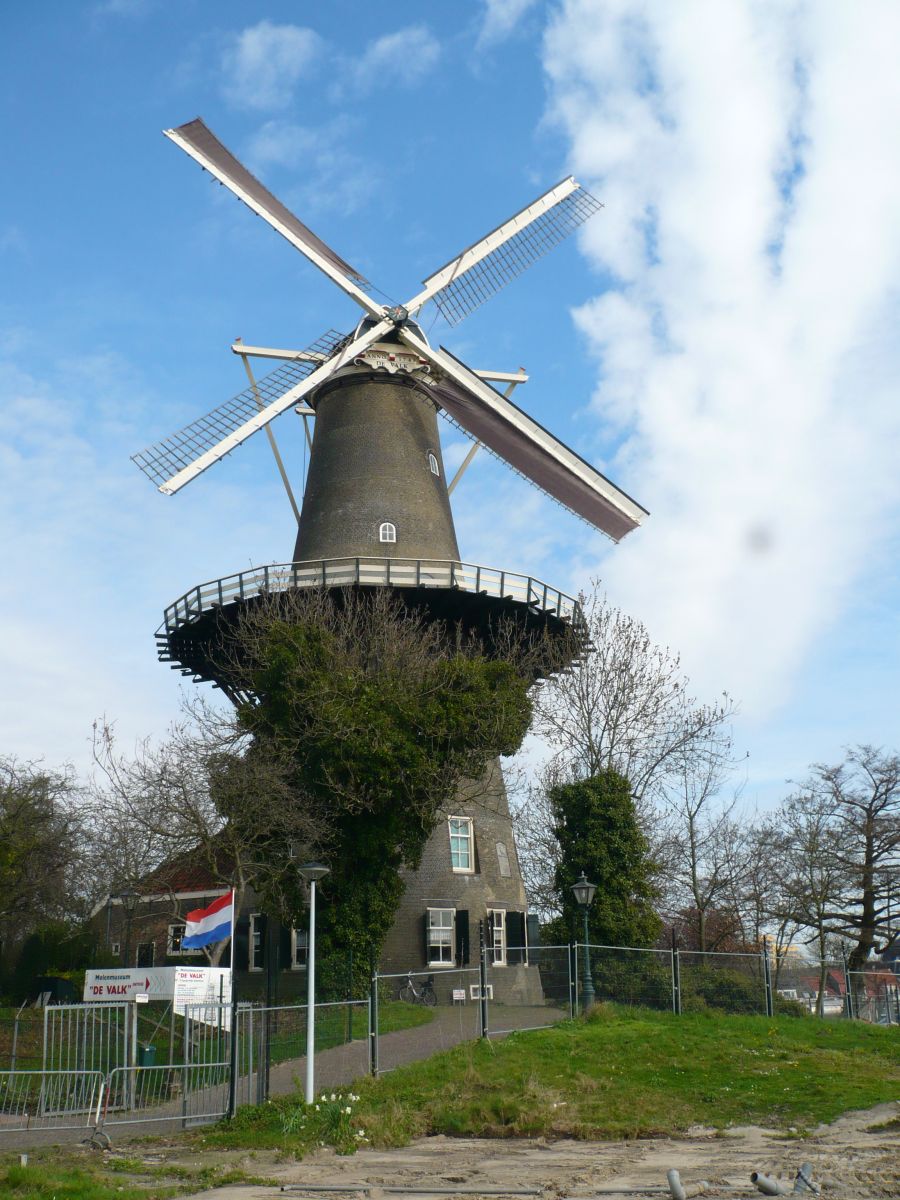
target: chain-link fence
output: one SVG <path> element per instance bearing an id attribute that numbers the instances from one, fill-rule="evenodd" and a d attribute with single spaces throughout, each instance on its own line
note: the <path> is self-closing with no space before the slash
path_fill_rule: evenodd
<path id="1" fill-rule="evenodd" d="M 769 1015 L 771 1011 L 771 998 L 766 982 L 765 961 L 763 955 L 732 953 L 706 953 L 690 951 L 678 951 L 677 956 L 680 979 L 680 1012 L 715 1010 L 740 1015 Z"/>
<path id="2" fill-rule="evenodd" d="M 575 990 L 577 1011 L 582 1012 L 586 1006 L 596 1002 L 609 1002 L 622 1005 L 646 1007 L 670 1012 L 674 1009 L 672 956 L 670 952 L 650 949 L 588 945 L 574 946 Z"/>
<path id="3" fill-rule="evenodd" d="M 469 967 L 384 974 L 376 973 L 373 978 L 371 1003 L 373 1027 L 372 1071 L 378 1074 L 479 1036 L 482 1031 L 481 1009 L 483 995 L 481 973 L 478 967 Z"/>

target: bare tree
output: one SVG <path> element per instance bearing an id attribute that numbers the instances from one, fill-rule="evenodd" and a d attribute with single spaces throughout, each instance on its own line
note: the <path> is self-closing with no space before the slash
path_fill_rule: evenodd
<path id="1" fill-rule="evenodd" d="M 843 881 L 841 901 L 827 914 L 831 929 L 854 942 L 849 958 L 850 971 L 859 971 L 873 952 L 880 953 L 888 939 L 888 919 L 891 891 L 900 870 L 900 757 L 864 744 L 847 751 L 843 762 L 835 766 L 815 765 L 803 792 L 823 803 L 831 802 L 835 832 L 834 861 Z"/>
<path id="2" fill-rule="evenodd" d="M 103 881 L 138 883 L 170 898 L 173 915 L 180 916 L 176 881 L 186 867 L 199 868 L 211 884 L 234 888 L 237 908 L 249 887 L 258 893 L 276 893 L 289 845 L 302 855 L 327 837 L 328 829 L 320 815 L 314 815 L 294 779 L 292 758 L 277 741 L 261 742 L 248 736 L 234 713 L 221 711 L 197 696 L 183 702 L 183 712 L 160 742 L 142 741 L 130 755 L 119 752 L 113 726 L 105 720 L 94 723 L 95 774 L 90 807 L 93 853 L 104 866 Z M 217 945 L 209 953 L 214 962 L 223 947 Z"/>
<path id="3" fill-rule="evenodd" d="M 610 768 L 629 779 L 638 807 L 663 797 L 673 780 L 682 777 L 685 762 L 703 758 L 715 767 L 728 760 L 731 752 L 730 721 L 735 710 L 727 694 L 714 704 L 699 704 L 689 693 L 689 682 L 681 673 L 679 655 L 653 644 L 643 623 L 612 607 L 595 580 L 591 595 L 581 597 L 589 630 L 589 648 L 577 665 L 544 681 L 535 696 L 535 731 L 552 746 L 557 773 L 580 779 Z"/>
<path id="4" fill-rule="evenodd" d="M 727 695 L 712 705 L 699 704 L 690 694 L 690 684 L 681 671 L 679 656 L 654 644 L 642 623 L 610 605 L 596 580 L 590 595 L 581 597 L 589 633 L 588 648 L 576 665 L 547 678 L 535 691 L 533 732 L 548 744 L 552 755 L 532 787 L 515 798 L 513 810 L 523 872 L 532 902 L 551 916 L 556 910 L 551 887 L 556 863 L 547 796 L 551 787 L 612 769 L 629 780 L 653 861 L 667 868 L 684 839 L 683 830 L 674 839 L 671 821 L 660 820 L 672 797 L 682 796 L 687 775 L 723 776 L 731 760 L 730 723 L 735 707 Z M 664 895 L 672 888 L 663 872 L 655 880 Z"/>
<path id="5" fill-rule="evenodd" d="M 776 834 L 774 844 L 782 872 L 783 888 L 773 905 L 774 915 L 797 924 L 801 939 L 815 950 L 820 964 L 816 1014 L 823 1016 L 828 954 L 834 931 L 834 914 L 845 888 L 845 874 L 838 857 L 838 827 L 835 821 L 835 806 L 829 794 L 808 789 L 790 797 L 783 803 L 775 819 Z"/>
<path id="6" fill-rule="evenodd" d="M 680 776 L 670 780 L 667 796 L 670 833 L 667 866 L 671 890 L 680 901 L 681 923 L 693 925 L 691 940 L 701 952 L 714 951 L 741 939 L 742 924 L 739 908 L 746 867 L 745 853 L 746 831 L 735 817 L 736 796 L 723 801 L 720 794 L 724 781 L 724 764 L 716 754 L 702 754 L 696 759 L 682 757 Z"/>

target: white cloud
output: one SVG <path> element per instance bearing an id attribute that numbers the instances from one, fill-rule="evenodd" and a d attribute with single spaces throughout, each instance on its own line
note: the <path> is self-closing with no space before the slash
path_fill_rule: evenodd
<path id="1" fill-rule="evenodd" d="M 276 110 L 284 108 L 291 102 L 296 85 L 303 79 L 312 75 L 324 50 L 324 42 L 314 30 L 290 24 L 277 24 L 265 19 L 254 26 L 248 27 L 231 37 L 222 59 L 224 74 L 222 89 L 227 98 L 238 107 L 260 110 Z"/>
<path id="2" fill-rule="evenodd" d="M 477 44 L 481 48 L 506 39 L 511 35 L 525 14 L 535 6 L 536 0 L 485 0 L 485 10 Z"/>
<path id="3" fill-rule="evenodd" d="M 566 0 L 545 35 L 545 66 L 551 82 L 551 115 L 570 139 L 572 166 L 608 206 L 586 229 L 582 246 L 615 283 L 574 315 L 600 365 L 594 410 L 622 440 L 617 471 L 653 514 L 649 522 L 604 561 L 604 575 L 616 599 L 647 620 L 656 638 L 679 646 L 694 675 L 707 686 L 727 686 L 744 700 L 747 713 L 763 714 L 784 699 L 803 654 L 850 602 L 852 590 L 900 514 L 900 423 L 894 387 L 900 355 L 895 342 L 900 276 L 900 154 L 895 129 L 900 87 L 893 49 L 900 34 L 900 10 L 890 3 L 874 4 L 863 23 L 852 6 L 686 3 L 672 6 L 621 0 Z"/>
<path id="4" fill-rule="evenodd" d="M 248 165 L 264 174 L 272 166 L 290 168 L 296 185 L 283 194 L 289 205 L 308 215 L 324 210 L 345 215 L 358 211 L 368 203 L 380 185 L 378 172 L 371 162 L 352 152 L 346 144 L 351 130 L 349 121 L 338 120 L 314 129 L 283 120 L 270 120 L 263 124 L 251 140 L 247 154 Z"/>
<path id="5" fill-rule="evenodd" d="M 370 43 L 360 57 L 349 67 L 348 76 L 358 91 L 367 92 L 383 85 L 413 86 L 426 78 L 440 57 L 440 45 L 430 31 L 422 25 L 414 25 L 385 35 Z"/>

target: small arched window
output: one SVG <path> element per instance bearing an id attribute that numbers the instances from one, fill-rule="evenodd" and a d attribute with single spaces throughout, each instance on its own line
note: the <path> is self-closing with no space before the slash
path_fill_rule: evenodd
<path id="1" fill-rule="evenodd" d="M 440 469 L 437 457 L 432 451 L 429 451 L 428 456 L 428 463 L 431 473 L 436 476 L 440 476 Z"/>
<path id="2" fill-rule="evenodd" d="M 382 522 L 379 528 L 379 541 L 382 543 L 396 543 L 397 538 L 396 533 L 396 526 L 390 522 Z"/>

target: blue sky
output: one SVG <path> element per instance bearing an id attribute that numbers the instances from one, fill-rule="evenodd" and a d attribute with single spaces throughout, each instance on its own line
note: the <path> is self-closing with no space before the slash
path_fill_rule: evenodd
<path id="1" fill-rule="evenodd" d="M 0 611 L 3 751 L 85 766 L 92 719 L 104 713 L 117 721 L 123 741 L 160 733 L 176 708 L 180 678 L 156 662 L 152 636 L 165 605 L 196 582 L 290 556 L 293 519 L 261 437 L 171 499 L 159 496 L 128 456 L 244 388 L 231 340 L 304 347 L 329 328 L 353 325 L 355 307 L 266 226 L 202 173 L 159 132 L 199 115 L 300 216 L 393 300 L 405 300 L 424 276 L 570 171 L 607 205 L 585 229 L 452 331 L 437 321 L 431 335 L 477 368 L 527 368 L 532 378 L 516 401 L 652 510 L 648 524 L 615 548 L 485 455 L 479 456 L 453 499 L 465 559 L 528 572 L 573 591 L 600 574 L 613 600 L 644 621 L 655 639 L 677 650 L 700 698 L 728 690 L 740 704 L 735 743 L 748 757 L 745 799 L 767 805 L 809 764 L 859 740 L 897 747 L 899 426 L 897 397 L 900 170 L 896 5 L 872 3 L 862 23 L 855 5 L 497 0 L 453 4 L 163 3 L 159 0 L 52 1 L 7 12 L 0 87 L 6 132 L 0 210 Z M 288 415 L 275 425 L 295 479 L 304 471 L 302 428 Z M 458 463 L 468 445 L 446 428 L 445 457 Z"/>

